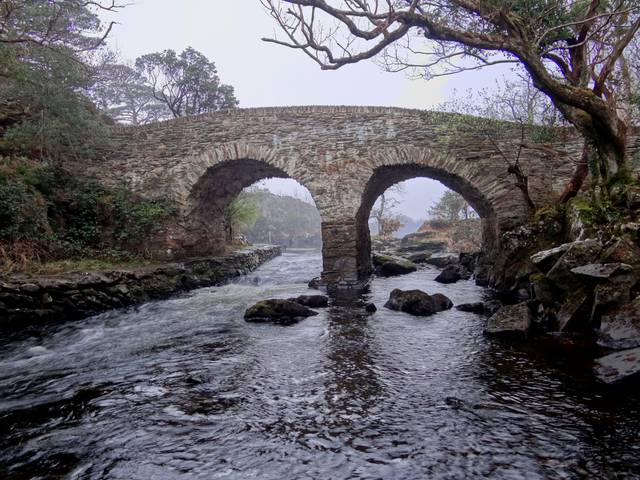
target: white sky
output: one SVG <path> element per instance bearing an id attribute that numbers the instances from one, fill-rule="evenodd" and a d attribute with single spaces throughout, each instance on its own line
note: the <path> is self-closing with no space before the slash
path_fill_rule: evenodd
<path id="1" fill-rule="evenodd" d="M 143 54 L 170 49 L 181 51 L 190 45 L 216 63 L 221 81 L 233 86 L 242 107 L 305 105 L 376 105 L 426 109 L 432 108 L 450 96 L 454 90 L 464 91 L 470 87 L 479 88 L 492 85 L 497 71 L 488 70 L 429 80 L 411 80 L 401 73 L 386 73 L 372 62 L 363 62 L 332 71 L 323 71 L 303 53 L 261 41 L 260 37 L 273 36 L 276 31 L 275 24 L 257 0 L 129 0 L 129 5 L 111 18 L 118 22 L 111 33 L 110 44 L 127 60 L 133 60 Z M 414 218 L 423 218 L 426 208 L 439 198 L 445 188 L 438 182 L 424 179 L 415 179 L 405 183 L 403 202 L 398 211 Z M 292 181 L 271 180 L 268 188 L 278 193 L 294 193 L 296 186 Z"/>

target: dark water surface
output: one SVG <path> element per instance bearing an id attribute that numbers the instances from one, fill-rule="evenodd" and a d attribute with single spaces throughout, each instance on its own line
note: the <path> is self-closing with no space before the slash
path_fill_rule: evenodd
<path id="1" fill-rule="evenodd" d="M 246 324 L 241 317 L 247 306 L 260 299 L 309 293 L 305 282 L 319 273 L 321 266 L 318 252 L 289 252 L 232 285 L 199 290 L 185 296 L 25 334 L 17 334 L 0 341 L 0 478 L 143 479 L 495 479 L 640 478 L 640 394 L 630 389 L 605 389 L 595 383 L 582 360 L 555 347 L 509 345 L 482 337 L 483 317 L 453 310 L 423 319 L 381 308 L 393 287 L 445 292 L 455 303 L 481 300 L 484 291 L 469 281 L 446 286 L 433 282 L 437 270 L 428 268 L 403 277 L 374 280 L 371 297 L 380 310 L 370 317 L 357 307 L 335 305 L 292 327 Z"/>

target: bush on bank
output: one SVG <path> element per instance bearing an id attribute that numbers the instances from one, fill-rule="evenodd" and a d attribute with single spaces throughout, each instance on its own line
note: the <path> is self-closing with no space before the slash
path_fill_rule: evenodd
<path id="1" fill-rule="evenodd" d="M 109 188 L 93 180 L 83 178 L 62 167 L 24 159 L 1 158 L 0 163 L 0 270 L 6 272 L 26 269 L 35 262 L 40 262 L 72 258 L 79 259 L 91 257 L 112 261 L 119 261 L 146 257 L 145 240 L 165 227 L 176 208 L 167 200 L 145 200 L 122 188 Z"/>

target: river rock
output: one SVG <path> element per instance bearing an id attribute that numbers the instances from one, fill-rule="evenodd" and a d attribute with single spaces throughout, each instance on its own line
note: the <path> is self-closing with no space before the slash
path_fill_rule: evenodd
<path id="1" fill-rule="evenodd" d="M 614 238 L 608 243 L 603 256 L 603 260 L 609 263 L 620 263 L 634 265 L 637 267 L 640 256 L 640 247 L 634 242 L 630 240 L 619 238 Z"/>
<path id="2" fill-rule="evenodd" d="M 424 262 L 433 265 L 439 268 L 443 268 L 449 265 L 454 265 L 459 263 L 459 254 L 450 252 L 445 252 L 443 253 L 437 253 L 432 255 L 432 256 Z"/>
<path id="3" fill-rule="evenodd" d="M 578 241 L 571 243 L 566 251 L 546 274 L 548 279 L 557 287 L 565 291 L 570 291 L 580 286 L 580 282 L 577 277 L 571 270 L 577 267 L 597 262 L 602 252 L 602 246 L 599 241 L 591 239 L 591 240 Z"/>
<path id="4" fill-rule="evenodd" d="M 489 315 L 490 316 L 494 314 L 500 310 L 502 307 L 503 309 L 503 304 L 498 300 L 493 299 L 495 300 L 491 300 L 484 302 L 483 307 L 484 305 L 484 311 L 485 315 Z"/>
<path id="5" fill-rule="evenodd" d="M 312 308 L 323 308 L 328 306 L 328 297 L 324 295 L 302 295 L 295 298 L 290 298 L 289 301 L 295 302 L 304 306 Z"/>
<path id="6" fill-rule="evenodd" d="M 296 302 L 282 299 L 269 299 L 258 302 L 245 311 L 244 317 L 245 321 L 258 323 L 269 322 L 286 325 L 296 323 L 307 317 L 317 315 L 318 313 Z"/>
<path id="7" fill-rule="evenodd" d="M 533 316 L 527 304 L 523 302 L 519 304 L 506 306 L 502 308 L 489 318 L 487 326 L 484 333 L 491 336 L 495 336 L 522 339 L 525 339 L 528 335 L 529 330 L 533 322 Z"/>
<path id="8" fill-rule="evenodd" d="M 403 291 L 399 289 L 394 289 L 391 293 L 389 299 L 385 305 L 386 308 L 407 313 L 418 316 L 428 316 L 452 308 L 453 304 L 449 298 L 442 294 L 437 293 L 432 296 L 423 291 L 419 290 L 413 290 Z"/>
<path id="9" fill-rule="evenodd" d="M 613 353 L 597 359 L 594 369 L 595 373 L 599 380 L 609 384 L 615 383 L 633 377 L 637 377 L 640 372 L 640 347 Z"/>
<path id="10" fill-rule="evenodd" d="M 484 302 L 474 302 L 472 303 L 460 304 L 455 307 L 457 310 L 467 312 L 482 314 L 485 312 L 484 306 Z"/>
<path id="11" fill-rule="evenodd" d="M 308 287 L 312 289 L 320 290 L 324 286 L 322 282 L 321 277 L 314 277 L 313 279 L 308 282 Z"/>
<path id="12" fill-rule="evenodd" d="M 569 293 L 566 298 L 557 314 L 557 325 L 558 331 L 573 330 L 571 331 L 584 330 L 587 326 L 591 318 L 588 292 L 583 288 Z"/>
<path id="13" fill-rule="evenodd" d="M 427 252 L 418 252 L 420 253 L 415 253 L 408 256 L 408 260 L 412 262 L 417 264 L 426 263 L 426 262 L 432 255 L 431 253 Z"/>
<path id="14" fill-rule="evenodd" d="M 478 263 L 478 261 L 481 255 L 481 252 L 477 251 L 475 252 L 461 252 L 459 255 L 459 263 L 466 271 L 470 272 L 474 271 Z"/>
<path id="15" fill-rule="evenodd" d="M 600 328 L 598 336 L 598 345 L 608 348 L 621 349 L 640 347 L 640 297 L 629 303 L 620 306 L 614 310 L 602 316 Z"/>
<path id="16" fill-rule="evenodd" d="M 631 274 L 634 271 L 630 265 L 621 263 L 609 263 L 605 264 L 599 263 L 594 263 L 581 266 L 571 269 L 571 272 L 583 280 L 587 283 L 601 283 L 618 276 Z"/>
<path id="17" fill-rule="evenodd" d="M 464 278 L 469 278 L 469 276 L 460 265 L 447 265 L 443 270 L 435 279 L 436 282 L 447 284 L 454 283 Z"/>
<path id="18" fill-rule="evenodd" d="M 551 305 L 555 303 L 557 299 L 557 296 L 552 284 L 543 274 L 535 274 L 530 277 L 531 285 L 533 289 L 534 296 L 536 300 L 545 305 Z"/>
<path id="19" fill-rule="evenodd" d="M 402 275 L 417 271 L 417 266 L 413 263 L 407 260 L 398 257 L 376 254 L 373 257 L 373 262 L 376 269 L 376 273 L 384 277 Z"/>
<path id="20" fill-rule="evenodd" d="M 571 244 L 567 243 L 551 249 L 538 252 L 531 256 L 531 260 L 534 266 L 544 273 L 548 272 L 562 255 L 568 250 Z"/>
<path id="21" fill-rule="evenodd" d="M 429 232 L 417 232 L 415 233 L 409 234 L 403 237 L 400 242 L 400 250 L 408 252 L 411 251 L 431 252 L 430 253 L 442 251 L 446 249 L 447 245 L 446 241 L 436 240 L 432 240 L 433 234 Z"/>
<path id="22" fill-rule="evenodd" d="M 375 313 L 377 310 L 377 308 L 375 304 L 371 302 L 368 302 L 364 305 L 366 312 L 371 313 Z"/>

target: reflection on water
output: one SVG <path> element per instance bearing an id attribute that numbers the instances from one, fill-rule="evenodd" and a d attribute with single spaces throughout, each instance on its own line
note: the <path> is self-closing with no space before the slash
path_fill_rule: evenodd
<path id="1" fill-rule="evenodd" d="M 552 345 L 509 345 L 482 337 L 483 317 L 451 310 L 425 319 L 381 308 L 392 288 L 418 288 L 445 293 L 456 303 L 480 300 L 485 292 L 469 281 L 443 286 L 432 281 L 437 272 L 428 268 L 403 277 L 374 280 L 369 297 L 380 309 L 370 316 L 356 302 L 336 302 L 316 316 L 290 327 L 245 323 L 241 316 L 249 304 L 268 297 L 284 298 L 308 292 L 305 282 L 320 272 L 321 264 L 318 252 L 288 252 L 232 285 L 199 290 L 181 297 L 45 329 L 32 335 L 16 334 L 0 342 L 0 478 L 154 479 L 425 478 L 640 478 L 640 393 L 596 386 L 580 356 Z"/>

